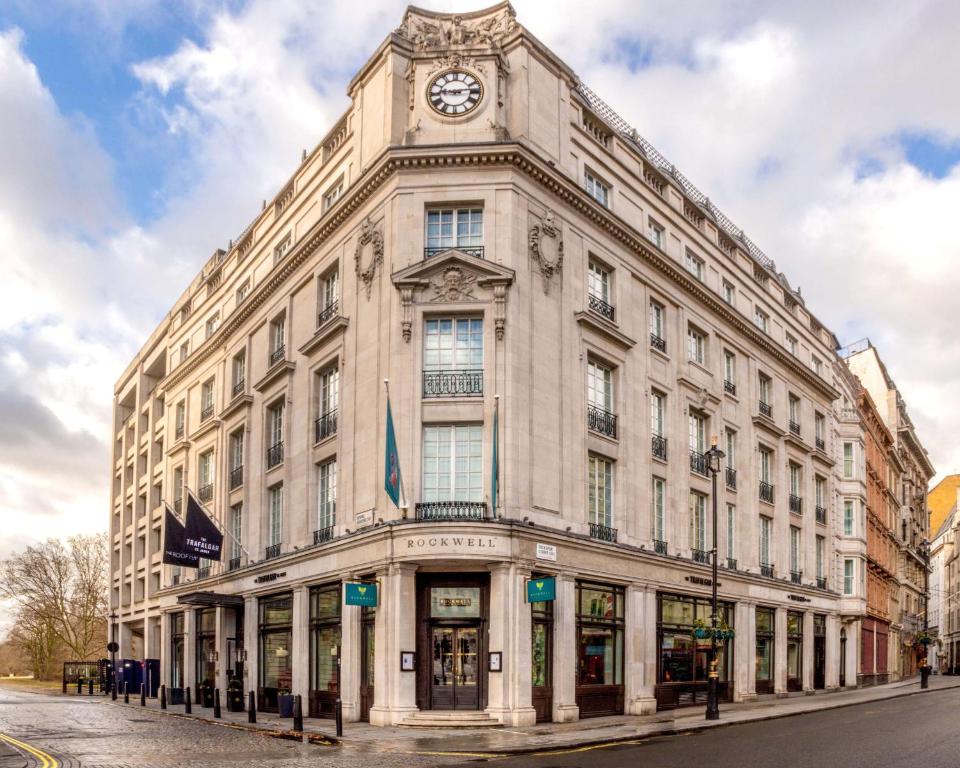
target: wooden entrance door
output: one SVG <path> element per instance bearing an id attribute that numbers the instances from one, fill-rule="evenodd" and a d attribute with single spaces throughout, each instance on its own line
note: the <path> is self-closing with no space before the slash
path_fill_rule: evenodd
<path id="1" fill-rule="evenodd" d="M 466 709 L 475 710 L 479 708 L 479 626 L 432 626 L 432 664 L 431 709 Z"/>
<path id="2" fill-rule="evenodd" d="M 814 637 L 814 657 L 813 680 L 813 688 L 818 689 L 825 689 L 825 637 Z"/>
<path id="3" fill-rule="evenodd" d="M 369 713 L 374 701 L 374 693 L 375 633 L 375 624 L 372 609 L 368 619 L 367 612 L 366 608 L 361 625 L 361 672 L 360 695 L 360 720 L 369 722 Z"/>

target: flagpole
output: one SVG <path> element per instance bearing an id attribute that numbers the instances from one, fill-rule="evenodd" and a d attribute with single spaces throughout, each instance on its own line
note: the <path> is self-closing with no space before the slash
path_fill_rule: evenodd
<path id="1" fill-rule="evenodd" d="M 189 486 L 184 486 L 187 493 L 193 497 L 197 504 L 218 529 L 222 533 L 230 537 L 232 541 L 236 544 L 246 557 L 249 563 L 252 559 L 248 550 L 242 544 L 232 533 L 229 529 L 222 525 L 215 515 L 211 513 L 209 509 L 200 501 L 197 495 L 190 490 Z"/>
<path id="2" fill-rule="evenodd" d="M 403 510 L 403 516 L 406 517 L 406 511 L 409 507 L 405 494 L 402 472 L 399 475 L 399 488 L 400 500 L 399 509 Z M 385 388 L 387 397 L 388 407 L 389 409 L 390 396 L 389 383 L 389 379 L 385 378 L 383 381 Z"/>
<path id="3" fill-rule="evenodd" d="M 499 459 L 499 403 L 500 395 L 495 393 L 494 397 L 495 403 L 494 430 L 493 439 L 494 443 L 493 447 L 494 461 L 495 459 L 493 480 L 494 486 L 494 502 L 492 512 L 492 516 L 495 520 L 497 516 L 497 509 L 500 505 Z"/>

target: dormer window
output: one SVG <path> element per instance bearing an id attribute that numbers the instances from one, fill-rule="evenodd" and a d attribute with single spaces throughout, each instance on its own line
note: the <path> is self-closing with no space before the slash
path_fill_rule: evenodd
<path id="1" fill-rule="evenodd" d="M 585 171 L 585 190 L 593 199 L 605 208 L 609 208 L 610 187 L 589 171 Z"/>

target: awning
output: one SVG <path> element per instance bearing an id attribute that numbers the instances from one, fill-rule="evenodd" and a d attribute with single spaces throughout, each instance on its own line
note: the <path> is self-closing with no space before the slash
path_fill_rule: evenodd
<path id="1" fill-rule="evenodd" d="M 239 595 L 220 594 L 212 592 L 193 592 L 178 596 L 178 604 L 184 604 L 208 607 L 228 607 L 232 608 L 243 607 L 244 603 L 244 598 Z"/>

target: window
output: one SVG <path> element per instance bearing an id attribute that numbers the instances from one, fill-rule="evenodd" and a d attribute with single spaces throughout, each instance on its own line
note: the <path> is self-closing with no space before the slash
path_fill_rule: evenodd
<path id="1" fill-rule="evenodd" d="M 736 550 L 735 546 L 736 534 L 736 509 L 734 504 L 727 504 L 726 511 L 726 546 L 727 558 L 732 561 L 736 559 Z M 730 562 L 728 565 L 732 565 Z"/>
<path id="2" fill-rule="evenodd" d="M 285 315 L 280 315 L 270 323 L 270 363 L 273 364 L 284 358 L 285 350 Z"/>
<path id="3" fill-rule="evenodd" d="M 268 432 L 268 444 L 267 465 L 269 469 L 279 464 L 283 461 L 283 436 L 284 404 L 281 402 L 268 409 L 268 416 L 267 420 Z"/>
<path id="4" fill-rule="evenodd" d="M 826 487 L 824 478 L 819 476 L 815 476 L 815 504 L 818 509 L 825 507 L 825 489 Z"/>
<path id="5" fill-rule="evenodd" d="M 207 500 L 202 498 L 204 494 L 204 489 L 208 487 L 212 488 L 214 468 L 213 451 L 207 451 L 199 456 L 198 465 L 198 492 L 200 493 L 202 502 Z"/>
<path id="6" fill-rule="evenodd" d="M 483 370 L 483 328 L 482 319 L 470 318 L 433 318 L 424 320 L 424 369 L 433 371 L 442 370 Z"/>
<path id="7" fill-rule="evenodd" d="M 267 536 L 268 546 L 273 547 L 280 546 L 282 535 L 283 499 L 283 484 L 271 487 L 268 491 L 268 529 Z"/>
<path id="8" fill-rule="evenodd" d="M 761 483 L 769 484 L 771 480 L 771 472 L 773 461 L 772 451 L 764 447 L 760 447 L 759 452 L 759 478 Z"/>
<path id="9" fill-rule="evenodd" d="M 437 425 L 423 427 L 423 469 L 422 486 L 423 502 L 463 501 L 479 502 L 483 499 L 482 425 Z"/>
<path id="10" fill-rule="evenodd" d="M 483 256 L 483 208 L 452 208 L 450 209 L 429 209 L 426 214 L 426 257 L 432 256 L 449 249 L 456 248 L 464 250 L 472 255 Z"/>
<path id="11" fill-rule="evenodd" d="M 609 271 L 600 265 L 596 261 L 590 260 L 588 267 L 588 292 L 590 296 L 599 299 L 607 304 L 611 304 L 610 279 Z"/>
<path id="12" fill-rule="evenodd" d="M 208 339 L 214 334 L 219 326 L 219 313 L 217 313 L 207 319 L 205 326 L 205 338 Z"/>
<path id="13" fill-rule="evenodd" d="M 855 594 L 855 560 L 848 558 L 844 560 L 844 576 L 843 595 L 851 595 Z"/>
<path id="14" fill-rule="evenodd" d="M 691 537 L 691 547 L 695 552 L 695 557 L 698 550 L 705 557 L 707 547 L 706 538 L 706 497 L 700 493 L 691 492 L 689 497 L 690 515 Z"/>
<path id="15" fill-rule="evenodd" d="M 665 541 L 665 501 L 666 485 L 664 479 L 657 477 L 653 477 L 652 482 L 652 536 L 655 541 Z"/>
<path id="16" fill-rule="evenodd" d="M 844 535 L 850 536 L 854 535 L 854 501 L 851 499 L 844 499 L 843 531 Z"/>
<path id="17" fill-rule="evenodd" d="M 791 574 L 799 574 L 801 571 L 800 546 L 801 534 L 800 528 L 791 525 L 789 538 L 790 546 L 790 568 Z"/>
<path id="18" fill-rule="evenodd" d="M 332 459 L 319 465 L 318 470 L 318 516 L 317 531 L 323 531 L 336 525 L 337 466 L 336 459 Z"/>
<path id="19" fill-rule="evenodd" d="M 591 360 L 587 366 L 587 402 L 590 407 L 609 413 L 613 413 L 613 373 L 609 367 Z"/>
<path id="20" fill-rule="evenodd" d="M 229 465 L 231 474 L 230 483 L 231 489 L 238 487 L 242 481 L 243 454 L 244 446 L 244 432 L 242 428 L 230 434 L 229 447 Z"/>
<path id="21" fill-rule="evenodd" d="M 274 264 L 276 264 L 283 260 L 283 259 L 289 251 L 293 239 L 289 233 L 274 249 Z"/>
<path id="22" fill-rule="evenodd" d="M 819 583 L 824 577 L 824 564 L 825 542 L 825 537 L 817 535 L 815 541 L 815 559 L 816 577 Z"/>
<path id="23" fill-rule="evenodd" d="M 736 357 L 732 352 L 724 350 L 724 378 L 725 390 L 735 395 L 736 390 Z M 732 391 L 730 385 L 732 385 Z"/>
<path id="24" fill-rule="evenodd" d="M 580 582 L 576 584 L 576 628 L 578 655 L 576 662 L 578 686 L 618 686 L 622 697 L 624 626 L 624 587 Z"/>
<path id="25" fill-rule="evenodd" d="M 338 408 L 339 386 L 339 371 L 337 366 L 332 366 L 321 372 L 319 379 L 319 411 L 321 416 L 335 412 Z"/>
<path id="26" fill-rule="evenodd" d="M 236 304 L 239 306 L 246 299 L 249 294 L 250 286 L 250 280 L 248 279 L 239 286 L 236 292 Z"/>
<path id="27" fill-rule="evenodd" d="M 705 264 L 703 260 L 688 249 L 685 252 L 684 264 L 686 269 L 698 280 L 702 282 L 705 277 Z"/>
<path id="28" fill-rule="evenodd" d="M 854 450 L 854 446 L 852 442 L 843 442 L 843 475 L 845 479 L 855 479 Z"/>
<path id="29" fill-rule="evenodd" d="M 179 354 L 179 362 L 182 363 L 186 360 L 189 354 L 189 342 L 185 341 L 180 345 Z"/>
<path id="30" fill-rule="evenodd" d="M 613 527 L 613 462 L 597 456 L 591 455 L 588 461 L 588 522 L 609 528 Z"/>
<path id="31" fill-rule="evenodd" d="M 702 454 L 705 448 L 706 419 L 704 415 L 695 411 L 691 410 L 689 416 L 689 450 Z"/>
<path id="32" fill-rule="evenodd" d="M 666 397 L 667 396 L 654 390 L 651 394 L 651 432 L 653 436 L 662 437 L 664 433 L 665 420 L 664 422 Z"/>
<path id="33" fill-rule="evenodd" d="M 760 307 L 755 307 L 755 313 L 754 318 L 755 324 L 762 332 L 767 333 L 768 331 L 769 317 Z"/>
<path id="34" fill-rule="evenodd" d="M 337 311 L 339 299 L 339 273 L 337 268 L 334 268 L 319 279 L 318 292 L 320 300 L 320 322 L 321 324 Z"/>
<path id="35" fill-rule="evenodd" d="M 175 434 L 177 440 L 183 437 L 185 432 L 185 401 L 182 400 L 177 403 L 175 410 Z"/>
<path id="36" fill-rule="evenodd" d="M 815 411 L 815 435 L 816 447 L 822 450 L 825 445 L 825 431 L 826 427 L 825 416 L 821 413 Z"/>
<path id="37" fill-rule="evenodd" d="M 655 301 L 651 301 L 649 311 L 649 319 L 651 346 L 662 352 L 666 352 L 665 333 L 665 310 L 662 304 Z"/>
<path id="38" fill-rule="evenodd" d="M 344 180 L 342 176 L 333 183 L 323 195 L 322 200 L 322 213 L 326 213 L 342 196 L 344 191 Z"/>
<path id="39" fill-rule="evenodd" d="M 722 283 L 722 295 L 725 302 L 731 305 L 735 305 L 735 286 L 730 282 L 724 279 Z"/>
<path id="40" fill-rule="evenodd" d="M 230 540 L 230 559 L 237 562 L 240 558 L 242 553 L 241 547 L 242 535 L 242 503 L 237 503 L 230 508 L 229 522 Z"/>
<path id="41" fill-rule="evenodd" d="M 664 250 L 665 248 L 664 235 L 664 228 L 651 219 L 648 219 L 648 239 L 656 245 L 659 249 Z"/>
<path id="42" fill-rule="evenodd" d="M 795 433 L 799 433 L 800 421 L 800 399 L 793 395 L 789 395 L 788 402 L 788 411 L 791 431 Z"/>
<path id="43" fill-rule="evenodd" d="M 605 207 L 609 207 L 609 186 L 597 178 L 589 171 L 585 171 L 585 191 L 600 204 Z"/>
<path id="44" fill-rule="evenodd" d="M 184 486 L 184 472 L 182 467 L 178 467 L 174 470 L 173 479 L 173 489 L 174 507 L 177 512 L 181 512 Z"/>
<path id="45" fill-rule="evenodd" d="M 815 356 L 811 356 L 811 367 L 817 375 L 822 376 L 823 371 L 822 370 L 823 365 L 821 360 Z"/>
<path id="46" fill-rule="evenodd" d="M 793 496 L 798 497 L 802 496 L 802 469 L 800 465 L 792 463 L 789 464 L 790 487 L 790 491 Z"/>
<path id="47" fill-rule="evenodd" d="M 690 326 L 688 329 L 688 359 L 701 365 L 705 365 L 705 356 L 706 340 L 704 334 L 696 328 Z"/>
<path id="48" fill-rule="evenodd" d="M 772 523 L 771 518 L 760 515 L 759 540 L 759 554 L 761 566 L 770 566 L 770 550 Z"/>
<path id="49" fill-rule="evenodd" d="M 209 379 L 201 385 L 201 419 L 205 420 L 213 415 L 214 405 L 214 379 Z"/>
<path id="50" fill-rule="evenodd" d="M 770 417 L 772 412 L 771 407 L 771 379 L 763 374 L 760 374 L 758 379 L 759 407 L 761 414 Z"/>
<path id="51" fill-rule="evenodd" d="M 793 356 L 797 356 L 798 352 L 798 344 L 797 339 L 788 333 L 785 333 L 785 346 L 788 352 Z"/>
<path id="52" fill-rule="evenodd" d="M 232 362 L 232 370 L 231 374 L 233 395 L 238 395 L 244 390 L 245 384 L 245 351 L 242 351 L 234 356 Z"/>
<path id="53" fill-rule="evenodd" d="M 725 458 L 727 467 L 731 468 L 735 468 L 736 464 L 737 442 L 737 432 L 728 428 L 725 432 Z"/>

